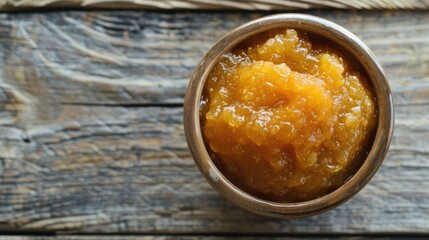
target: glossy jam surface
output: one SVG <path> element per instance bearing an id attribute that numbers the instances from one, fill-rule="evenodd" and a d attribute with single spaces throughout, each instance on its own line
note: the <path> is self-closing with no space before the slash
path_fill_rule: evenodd
<path id="1" fill-rule="evenodd" d="M 376 106 L 374 97 L 363 74 L 354 68 L 348 59 L 332 46 L 328 46 L 324 40 L 311 40 L 307 34 L 288 29 L 262 34 L 225 54 L 216 65 L 207 79 L 201 104 L 201 118 L 203 134 L 206 144 L 210 149 L 220 170 L 235 185 L 249 193 L 264 199 L 285 202 L 293 202 L 309 200 L 322 196 L 336 189 L 353 175 L 362 162 L 362 157 L 367 149 L 376 125 Z"/>

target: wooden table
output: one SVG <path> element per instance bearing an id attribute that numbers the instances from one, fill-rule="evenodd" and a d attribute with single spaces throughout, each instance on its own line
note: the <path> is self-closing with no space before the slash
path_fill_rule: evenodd
<path id="1" fill-rule="evenodd" d="M 195 66 L 211 45 L 228 31 L 248 21 L 271 13 L 266 12 L 218 11 L 64 11 L 9 13 L 0 14 L 0 227 L 3 234 L 28 235 L 9 239 L 101 239 L 114 237 L 120 239 L 172 238 L 179 235 L 183 238 L 197 238 L 243 236 L 368 236 L 429 235 L 429 14 L 425 11 L 355 11 L 330 9 L 305 11 L 339 23 L 358 35 L 376 54 L 385 68 L 395 96 L 396 114 L 394 135 L 388 155 L 379 171 L 363 191 L 342 206 L 319 216 L 295 220 L 283 220 L 260 217 L 242 210 L 219 196 L 201 176 L 190 155 L 185 140 L 182 122 L 182 104 L 188 80 Z"/>

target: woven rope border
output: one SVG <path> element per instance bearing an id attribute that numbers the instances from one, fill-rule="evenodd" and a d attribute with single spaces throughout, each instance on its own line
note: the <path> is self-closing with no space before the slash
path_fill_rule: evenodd
<path id="1" fill-rule="evenodd" d="M 343 1 L 337 0 L 247 0 L 0 0 L 0 10 L 10 10 L 26 8 L 65 8 L 120 9 L 161 9 L 166 10 L 170 9 L 209 10 L 219 10 L 223 9 L 255 11 L 256 10 L 264 11 L 279 10 L 295 10 L 331 8 L 336 9 L 351 9 L 374 10 L 388 9 L 392 10 L 407 9 L 429 9 L 429 0 L 348 0 Z"/>

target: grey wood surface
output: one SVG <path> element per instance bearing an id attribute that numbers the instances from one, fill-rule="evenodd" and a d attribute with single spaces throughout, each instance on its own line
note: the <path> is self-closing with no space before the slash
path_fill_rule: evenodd
<path id="1" fill-rule="evenodd" d="M 365 189 L 347 203 L 325 214 L 305 219 L 285 220 L 263 218 L 241 210 L 221 197 L 210 187 L 199 173 L 190 156 L 185 141 L 182 123 L 182 103 L 189 76 L 201 57 L 215 41 L 228 31 L 244 22 L 263 16 L 257 13 L 184 12 L 180 13 L 146 12 L 82 12 L 77 11 L 16 14 L 0 14 L 0 230 L 44 231 L 62 233 L 210 233 L 317 234 L 321 233 L 350 234 L 372 233 L 379 234 L 429 233 L 429 13 L 416 11 L 377 12 L 315 11 L 309 13 L 321 16 L 339 23 L 352 31 L 371 47 L 384 66 L 395 95 L 396 109 L 395 133 L 387 158 L 379 171 Z"/>
<path id="2" fill-rule="evenodd" d="M 154 235 L 136 236 L 110 235 L 106 236 L 100 235 L 93 235 L 89 236 L 85 235 L 61 235 L 59 236 L 0 236 L 0 240 L 106 240 L 104 239 L 113 240 L 148 240 L 152 239 L 159 240 L 220 240 L 227 239 L 250 240 L 266 240 L 270 239 L 279 240 L 292 240 L 296 239 L 315 240 L 327 240 L 331 239 L 338 240 L 369 240 L 373 239 L 382 240 L 388 240 L 392 239 L 396 240 L 425 239 L 424 237 L 420 236 L 421 237 L 413 236 L 415 237 L 393 236 L 323 236 L 312 236 L 308 237 L 298 236 L 292 237 L 254 236 L 237 236 L 233 235 L 225 236 L 197 236 L 187 235 L 183 236 L 171 235 Z"/>
<path id="3" fill-rule="evenodd" d="M 360 9 L 373 10 L 388 9 L 392 10 L 397 9 L 429 9 L 429 0 L 335 0 L 123 0 L 119 1 L 105 0 L 0 0 L 0 9 L 11 11 L 25 9 L 44 9 L 48 8 L 55 9 L 66 8 L 103 9 L 153 9 L 174 10 L 178 9 L 217 10 L 245 10 L 249 11 L 258 10 L 262 11 L 283 10 L 323 9 Z"/>

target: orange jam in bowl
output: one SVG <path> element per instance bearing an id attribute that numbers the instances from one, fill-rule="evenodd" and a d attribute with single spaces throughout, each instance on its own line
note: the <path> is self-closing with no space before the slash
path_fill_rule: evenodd
<path id="1" fill-rule="evenodd" d="M 205 144 L 215 157 L 214 161 L 223 174 L 235 185 L 246 192 L 263 199 L 281 202 L 295 202 L 311 200 L 327 194 L 344 184 L 359 168 L 371 142 L 376 127 L 377 117 L 375 98 L 369 86 L 365 72 L 353 64 L 353 60 L 338 49 L 335 49 L 324 39 L 291 29 L 274 30 L 258 35 L 236 47 L 222 56 L 207 78 L 202 95 L 200 114 L 201 126 Z"/>

